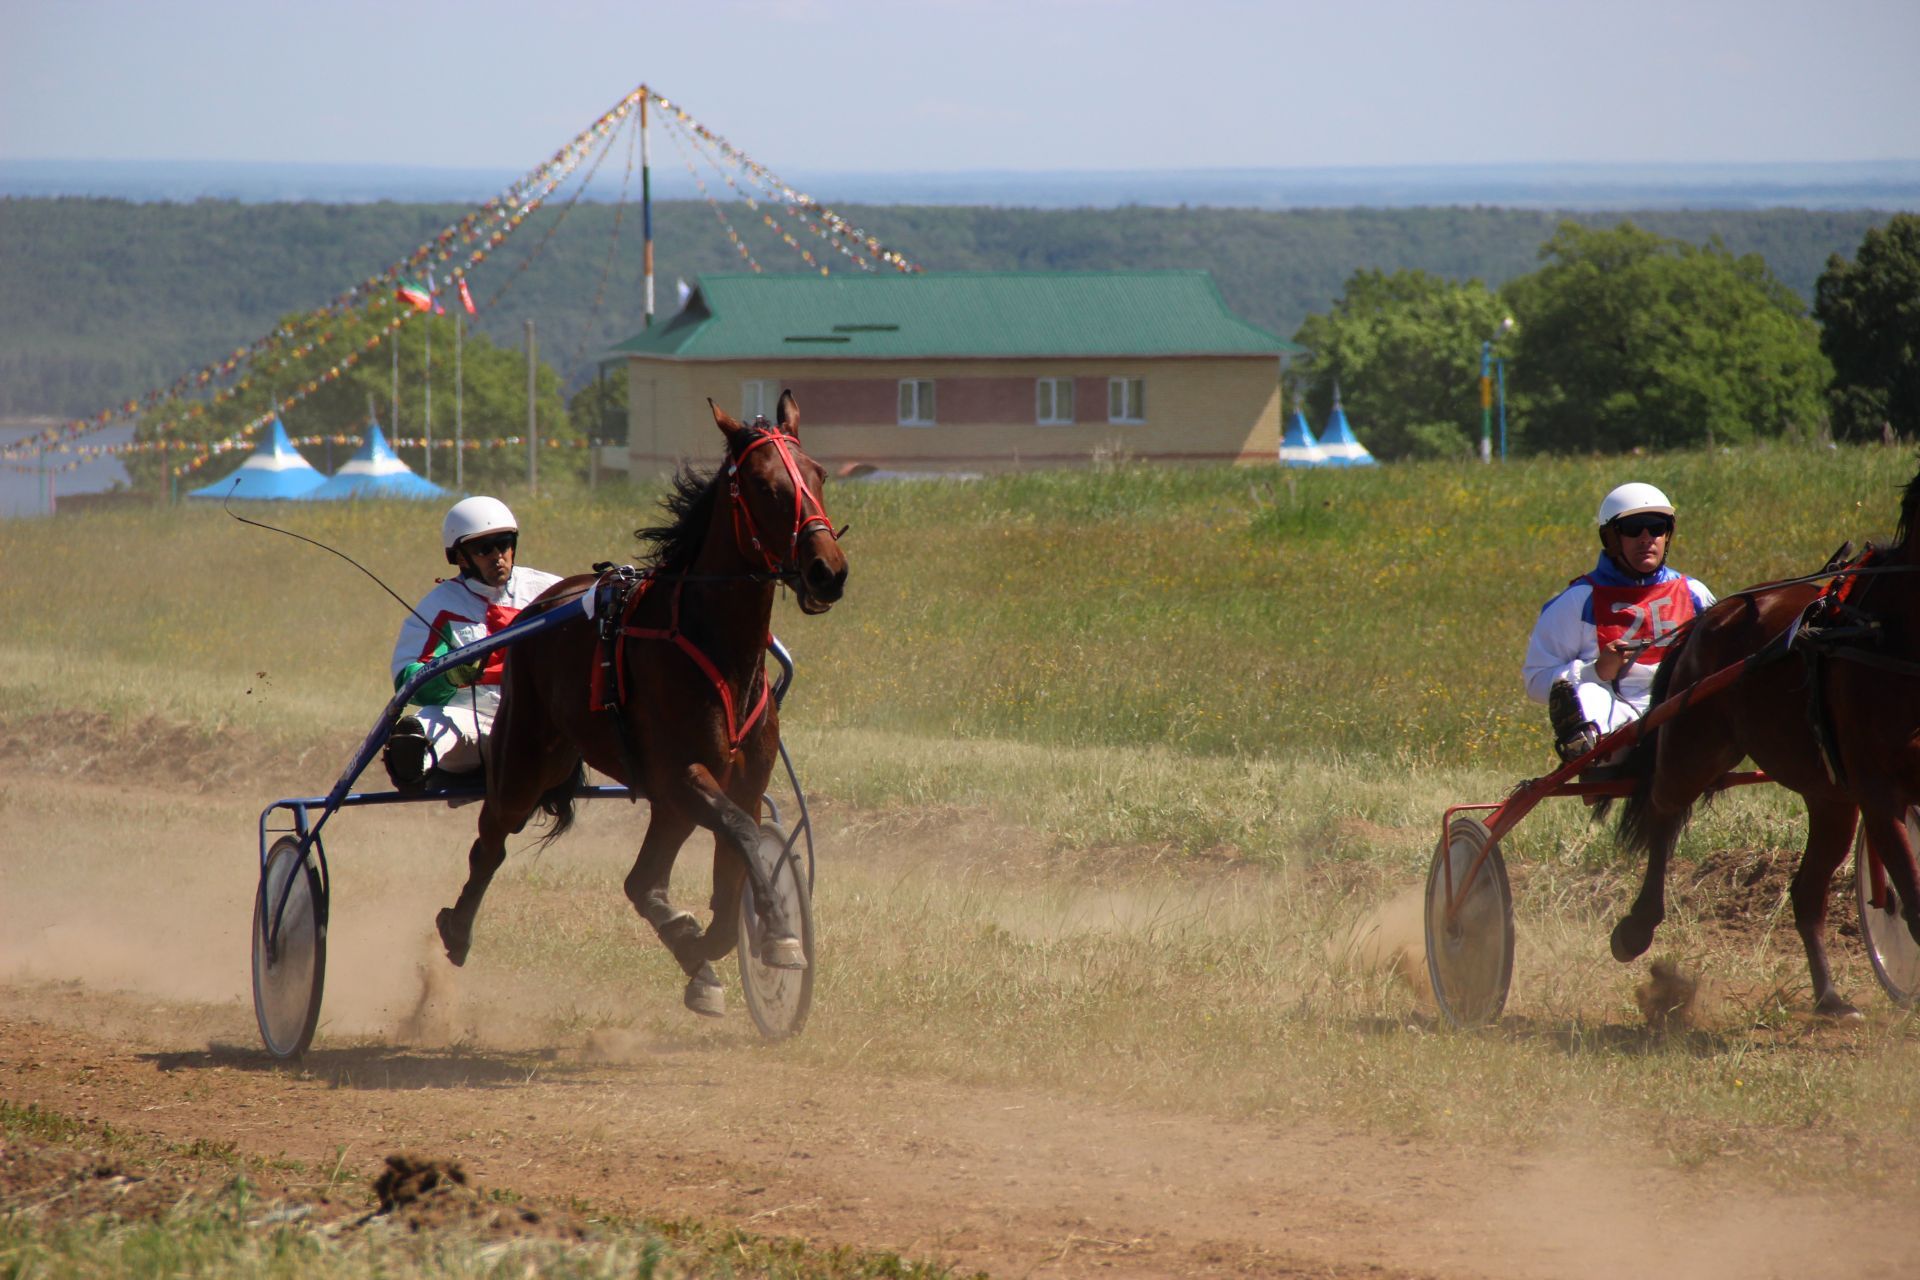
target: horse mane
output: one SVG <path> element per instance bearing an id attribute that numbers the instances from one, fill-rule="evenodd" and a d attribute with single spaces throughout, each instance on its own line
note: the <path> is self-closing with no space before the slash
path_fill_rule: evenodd
<path id="1" fill-rule="evenodd" d="M 699 551 L 711 519 L 719 488 L 720 469 L 707 471 L 684 464 L 677 468 L 671 480 L 670 490 L 660 503 L 670 519 L 664 524 L 637 529 L 634 536 L 643 544 L 643 566 L 664 573 L 681 573 L 690 569 Z"/>

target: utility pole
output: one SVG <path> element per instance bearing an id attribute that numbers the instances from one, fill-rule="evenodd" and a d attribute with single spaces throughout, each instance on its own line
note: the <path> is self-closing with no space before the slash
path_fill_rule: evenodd
<path id="1" fill-rule="evenodd" d="M 534 320 L 528 317 L 525 321 L 527 424 L 527 447 L 528 486 L 530 495 L 537 494 L 537 453 L 538 439 L 536 397 L 536 345 Z"/>
<path id="2" fill-rule="evenodd" d="M 463 449 L 463 393 L 461 367 L 462 335 L 464 316 L 456 309 L 455 354 L 455 392 L 456 400 L 455 453 L 455 490 L 464 490 L 463 475 L 464 462 Z"/>
<path id="3" fill-rule="evenodd" d="M 388 425 L 389 432 L 397 436 L 399 428 L 398 403 L 398 347 L 400 330 L 397 328 L 391 331 L 389 340 L 391 349 L 392 367 L 390 397 L 390 421 Z"/>

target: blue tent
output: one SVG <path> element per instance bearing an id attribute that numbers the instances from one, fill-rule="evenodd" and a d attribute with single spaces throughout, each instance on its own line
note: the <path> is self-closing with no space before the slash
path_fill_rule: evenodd
<path id="1" fill-rule="evenodd" d="M 1279 461 L 1283 466 L 1328 466 L 1327 457 L 1318 444 L 1305 418 L 1298 395 L 1296 395 L 1295 408 L 1287 423 L 1279 449 Z"/>
<path id="2" fill-rule="evenodd" d="M 1355 437 L 1342 407 L 1339 388 L 1336 382 L 1332 411 L 1326 428 L 1319 442 L 1319 447 L 1329 465 L 1344 466 L 1367 466 L 1376 464 L 1374 457 Z"/>
<path id="3" fill-rule="evenodd" d="M 207 499 L 279 500 L 299 498 L 320 487 L 326 479 L 291 444 L 281 420 L 276 414 L 269 431 L 253 452 L 239 468 L 222 479 L 188 493 L 187 497 Z"/>
<path id="4" fill-rule="evenodd" d="M 369 422 L 365 441 L 360 449 L 325 482 L 302 496 L 303 500 L 393 499 L 424 499 L 444 495 L 443 489 L 413 472 L 389 447 L 377 422 Z"/>

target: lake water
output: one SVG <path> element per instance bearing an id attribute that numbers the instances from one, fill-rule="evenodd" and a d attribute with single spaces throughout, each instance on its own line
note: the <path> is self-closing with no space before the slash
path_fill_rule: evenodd
<path id="1" fill-rule="evenodd" d="M 70 471 L 62 469 L 76 461 L 74 454 L 48 452 L 44 457 L 44 470 L 32 455 L 24 459 L 0 461 L 0 518 L 44 517 L 52 513 L 63 495 L 103 492 L 128 480 L 128 473 L 118 456 L 89 458 Z M 133 428 L 130 424 L 108 427 L 81 438 L 87 444 L 122 444 L 132 439 Z M 0 448 L 40 433 L 44 426 L 0 426 Z"/>

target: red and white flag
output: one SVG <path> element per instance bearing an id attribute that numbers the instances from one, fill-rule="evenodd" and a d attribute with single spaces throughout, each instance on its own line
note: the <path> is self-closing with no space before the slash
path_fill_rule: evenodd
<path id="1" fill-rule="evenodd" d="M 420 311 L 430 310 L 433 304 L 431 296 L 427 289 L 417 281 L 409 279 L 401 279 L 396 290 L 396 298 Z"/>
<path id="2" fill-rule="evenodd" d="M 470 292 L 464 275 L 456 276 L 459 297 L 466 311 L 470 315 L 476 314 L 476 308 Z"/>

